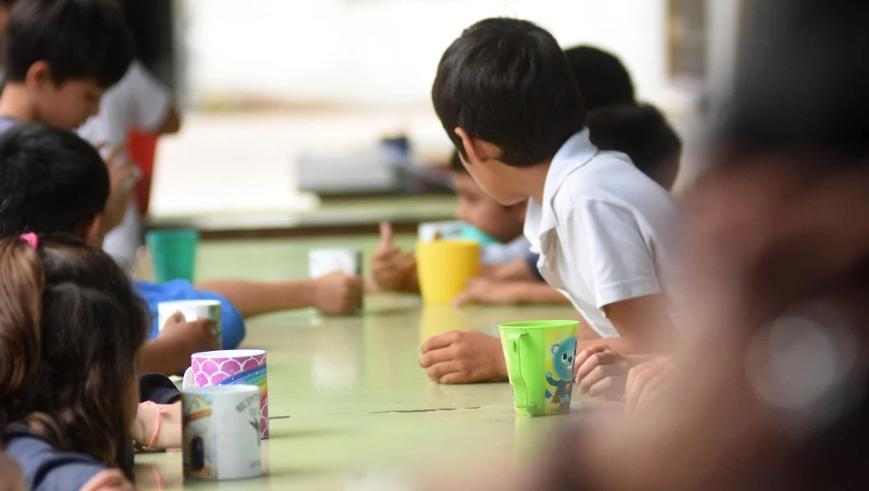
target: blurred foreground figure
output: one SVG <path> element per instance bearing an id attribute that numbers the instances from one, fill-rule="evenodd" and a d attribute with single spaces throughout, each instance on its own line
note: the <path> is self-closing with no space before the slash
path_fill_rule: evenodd
<path id="1" fill-rule="evenodd" d="M 778 14 L 756 19 L 750 29 L 763 36 L 750 37 L 729 120 L 720 133 L 721 145 L 714 170 L 698 185 L 689 202 L 698 214 L 688 225 L 686 281 L 693 298 L 682 314 L 693 333 L 641 410 L 628 417 L 594 424 L 583 414 L 584 426 L 566 432 L 536 464 L 486 480 L 465 480 L 460 489 L 525 490 L 550 489 L 649 491 L 705 490 L 869 490 L 869 254 L 869 28 L 869 3 L 864 0 L 764 0 L 762 8 Z"/>

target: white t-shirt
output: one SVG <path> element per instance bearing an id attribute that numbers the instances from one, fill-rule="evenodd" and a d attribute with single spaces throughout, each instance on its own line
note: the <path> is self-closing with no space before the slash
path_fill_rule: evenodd
<path id="1" fill-rule="evenodd" d="M 680 205 L 669 193 L 636 168 L 627 155 L 618 152 L 600 151 L 589 141 L 589 133 L 587 128 L 571 137 L 554 157 L 546 178 L 543 204 L 529 200 L 524 232 L 532 244 L 532 250 L 541 254 L 538 264 L 541 274 L 547 282 L 564 293 L 596 331 L 603 337 L 617 337 L 618 333 L 603 311 L 603 307 L 616 302 L 657 293 L 664 293 L 670 303 L 672 299 L 668 287 L 677 273 L 677 228 L 681 212 Z"/>
<path id="2" fill-rule="evenodd" d="M 78 130 L 78 134 L 95 146 L 104 144 L 108 147 L 103 152 L 104 156 L 110 148 L 120 145 L 126 145 L 129 133 L 133 128 L 148 132 L 153 132 L 159 129 L 172 107 L 172 92 L 147 70 L 138 60 L 134 60 L 123 78 L 103 95 L 98 115 L 91 118 Z M 105 237 L 103 247 L 124 269 L 131 269 L 136 261 L 138 248 L 141 244 L 141 220 L 136 205 L 131 203 L 121 224 Z"/>
<path id="3" fill-rule="evenodd" d="M 138 60 L 134 60 L 124 77 L 104 94 L 98 114 L 87 121 L 78 131 L 79 135 L 95 145 L 106 144 L 111 147 L 126 144 L 129 131 L 135 128 L 147 132 L 155 132 L 163 122 L 171 109 L 172 99 L 172 92 L 142 65 Z"/>

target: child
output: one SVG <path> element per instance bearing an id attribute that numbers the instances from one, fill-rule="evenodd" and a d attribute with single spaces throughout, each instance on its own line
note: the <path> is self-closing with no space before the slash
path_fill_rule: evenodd
<path id="1" fill-rule="evenodd" d="M 483 189 L 504 206 L 529 200 L 524 232 L 541 258 L 538 264 L 546 281 L 567 295 L 591 328 L 604 337 L 622 337 L 612 342 L 620 349 L 646 353 L 665 343 L 673 328 L 667 309 L 665 275 L 674 272 L 675 248 L 671 229 L 681 214 L 675 199 L 636 168 L 624 154 L 598 150 L 589 140 L 585 111 L 570 68 L 554 37 L 531 22 L 511 19 L 487 19 L 469 28 L 450 46 L 442 58 L 432 92 L 435 110 L 462 157 L 464 166 Z M 456 337 L 424 344 L 422 364 L 428 367 L 429 376 L 440 381 L 471 381 L 476 375 L 496 378 L 503 374 L 503 356 L 492 370 L 480 370 L 455 361 L 449 354 L 458 351 L 463 340 Z"/>
<path id="2" fill-rule="evenodd" d="M 499 467 L 488 482 L 461 481 L 462 490 L 527 491 L 541 489 L 712 491 L 745 489 L 862 491 L 868 488 L 866 441 L 869 435 L 869 373 L 867 369 L 867 304 L 869 244 L 869 62 L 869 2 L 847 0 L 770 0 L 750 4 L 746 17 L 749 21 L 740 68 L 750 70 L 738 75 L 719 163 L 688 198 L 699 216 L 688 228 L 691 248 L 686 248 L 693 300 L 684 304 L 693 320 L 685 353 L 679 354 L 669 384 L 648 410 L 613 423 L 561 429 L 557 440 L 540 446 L 549 450 L 535 463 L 513 471 Z"/>
<path id="3" fill-rule="evenodd" d="M 75 129 L 98 111 L 102 94 L 121 79 L 131 63 L 133 50 L 131 35 L 117 5 L 108 0 L 30 0 L 16 3 L 9 13 L 3 40 L 5 83 L 0 99 L 0 133 L 22 122 L 39 122 L 66 129 Z M 119 150 L 114 150 L 107 159 L 111 164 L 112 194 L 102 226 L 106 232 L 118 225 L 124 216 L 134 180 L 132 166 L 123 161 L 115 162 Z"/>
<path id="4" fill-rule="evenodd" d="M 507 257 L 524 255 L 529 246 L 521 231 L 525 213 L 525 204 L 521 203 L 503 207 L 490 197 L 478 186 L 464 169 L 457 153 L 451 158 L 452 178 L 459 205 L 456 217 L 472 226 L 498 242 L 497 246 L 505 253 L 500 255 Z M 374 282 L 378 289 L 385 291 L 396 291 L 419 292 L 419 285 L 416 273 L 416 263 L 413 255 L 404 253 L 392 245 L 392 232 L 389 224 L 381 224 L 381 244 L 372 257 L 372 269 Z M 484 276 L 491 266 L 483 264 Z"/>
<path id="5" fill-rule="evenodd" d="M 93 482 L 125 480 L 116 469 L 127 468 L 129 432 L 136 418 L 138 401 L 136 360 L 148 335 L 148 314 L 125 275 L 107 255 L 74 239 L 28 234 L 0 240 L 0 270 L 4 279 L 4 288 L 0 292 L 4 313 L 0 328 L 3 341 L 0 345 L 0 420 L 6 452 L 21 466 L 30 490 L 53 489 L 79 489 Z"/>
<path id="6" fill-rule="evenodd" d="M 618 57 L 611 53 L 594 47 L 582 45 L 566 49 L 564 53 L 577 82 L 586 111 L 590 113 L 598 109 L 614 105 L 635 104 L 635 92 L 630 73 Z"/>
<path id="7" fill-rule="evenodd" d="M 681 141 L 660 112 L 652 105 L 632 103 L 601 107 L 590 113 L 587 123 L 591 140 L 600 150 L 611 150 L 626 153 L 637 168 L 667 190 L 671 190 L 679 170 L 682 147 Z M 537 269 L 537 254 L 531 254 L 528 258 L 492 268 L 487 278 L 475 280 L 463 294 L 456 300 L 456 304 L 473 303 L 506 304 L 535 303 L 567 303 L 567 299 L 544 282 Z"/>
<path id="8" fill-rule="evenodd" d="M 6 204 L 0 211 L 0 236 L 12 236 L 29 231 L 72 234 L 94 245 L 100 244 L 102 212 L 108 193 L 108 176 L 106 168 L 95 149 L 73 133 L 43 125 L 17 125 L 0 138 L 0 200 Z M 236 347 L 245 335 L 243 316 L 296 308 L 315 307 L 330 313 L 352 311 L 361 301 L 361 279 L 334 273 L 317 279 L 272 283 L 245 282 L 226 280 L 213 285 L 221 289 L 215 293 L 196 289 L 186 281 L 174 281 L 162 286 L 138 281 L 134 286 L 147 304 L 153 318 L 152 337 L 157 335 L 157 303 L 166 300 L 193 299 L 216 299 L 221 301 L 224 348 Z M 177 326 L 148 343 L 142 357 L 143 371 L 177 373 L 188 366 L 191 352 L 208 350 L 212 342 L 205 325 L 195 324 L 196 329 Z"/>
<path id="9" fill-rule="evenodd" d="M 77 132 L 94 145 L 102 145 L 112 148 L 119 146 L 128 149 L 128 137 L 133 130 L 144 132 L 156 136 L 178 132 L 181 124 L 170 89 L 161 82 L 138 60 L 134 60 L 122 79 L 105 93 L 98 114 L 87 121 Z M 128 204 L 124 219 L 118 227 L 107 234 L 103 248 L 119 262 L 128 271 L 134 268 L 137 257 L 137 252 L 142 243 L 143 234 L 141 217 L 137 200 L 134 196 Z"/>

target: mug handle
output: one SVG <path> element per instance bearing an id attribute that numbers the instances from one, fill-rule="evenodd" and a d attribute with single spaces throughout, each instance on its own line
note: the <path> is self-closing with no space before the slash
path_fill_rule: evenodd
<path id="1" fill-rule="evenodd" d="M 182 390 L 194 388 L 195 381 L 192 367 L 188 367 L 184 373 L 183 377 L 182 386 Z"/>
<path id="2" fill-rule="evenodd" d="M 534 403 L 530 401 L 526 383 L 522 375 L 521 362 L 521 355 L 523 340 L 524 338 L 526 344 L 529 337 L 528 332 L 515 332 L 507 334 L 508 349 L 514 353 L 513 362 L 510 363 L 509 376 L 511 382 L 513 386 L 515 408 L 528 410 L 534 408 Z"/>

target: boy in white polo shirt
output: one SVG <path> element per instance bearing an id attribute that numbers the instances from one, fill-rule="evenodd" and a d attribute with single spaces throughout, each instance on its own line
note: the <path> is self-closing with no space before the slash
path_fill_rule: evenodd
<path id="1" fill-rule="evenodd" d="M 679 206 L 669 193 L 636 168 L 625 154 L 598 150 L 589 140 L 582 100 L 570 67 L 555 39 L 545 30 L 527 21 L 500 18 L 484 20 L 470 27 L 444 52 L 432 91 L 434 107 L 444 127 L 461 154 L 464 165 L 480 186 L 504 206 L 529 200 L 524 232 L 541 256 L 538 266 L 546 281 L 563 292 L 601 338 L 618 338 L 606 342 L 611 348 L 628 353 L 648 353 L 666 346 L 674 326 L 667 312 L 666 279 L 675 271 L 675 226 L 680 214 Z M 441 347 L 424 346 L 423 366 L 443 365 L 440 370 L 428 370 L 431 377 L 444 383 L 483 381 L 504 378 L 502 358 L 497 366 L 452 359 L 449 345 Z M 580 350 L 600 341 L 579 343 Z M 483 359 L 494 360 L 489 346 Z M 449 344 L 449 338 L 441 338 L 440 344 Z"/>

